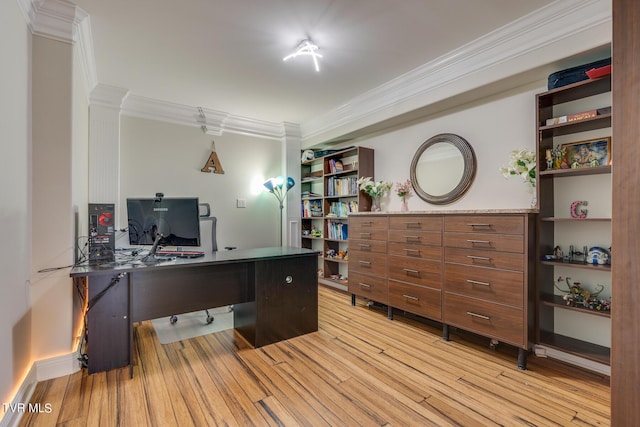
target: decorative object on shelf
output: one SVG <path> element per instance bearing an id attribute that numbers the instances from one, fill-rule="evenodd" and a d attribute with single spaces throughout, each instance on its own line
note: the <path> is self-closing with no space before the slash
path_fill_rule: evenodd
<path id="1" fill-rule="evenodd" d="M 591 264 L 598 265 L 604 265 L 610 263 L 610 253 L 608 250 L 601 247 L 591 247 L 588 251 L 586 258 L 587 262 Z"/>
<path id="2" fill-rule="evenodd" d="M 588 210 L 586 209 L 581 209 L 579 213 L 578 210 L 579 206 L 587 206 L 589 202 L 585 201 L 575 201 L 571 203 L 570 208 L 570 214 L 572 218 L 579 219 L 583 219 L 587 217 L 587 214 Z"/>
<path id="3" fill-rule="evenodd" d="M 569 168 L 569 167 L 566 161 L 566 148 L 560 146 L 556 146 L 553 150 L 553 169 L 565 169 Z"/>
<path id="4" fill-rule="evenodd" d="M 604 285 L 596 285 L 597 290 L 593 293 L 582 287 L 580 282 L 570 282 L 571 278 L 569 277 L 563 278 L 559 276 L 554 285 L 554 287 L 561 292 L 565 293 L 563 299 L 566 303 L 567 306 L 582 307 L 592 310 L 601 311 L 609 311 L 611 304 L 609 300 L 597 298 L 604 289 Z M 566 282 L 567 288 L 561 288 L 559 284 L 563 282 Z"/>
<path id="5" fill-rule="evenodd" d="M 272 194 L 275 196 L 279 203 L 280 213 L 280 245 L 282 246 L 283 242 L 282 237 L 282 232 L 283 210 L 284 207 L 283 202 L 289 190 L 294 187 L 295 183 L 292 177 L 287 177 L 286 180 L 281 176 L 277 176 L 279 177 L 269 179 L 263 183 L 264 187 Z"/>
<path id="6" fill-rule="evenodd" d="M 302 154 L 301 161 L 302 163 L 313 160 L 315 157 L 313 150 L 304 150 Z"/>
<path id="7" fill-rule="evenodd" d="M 401 211 L 405 212 L 409 210 L 408 207 L 408 199 L 411 195 L 411 188 L 412 190 L 411 182 L 408 178 L 405 182 L 401 183 L 396 183 L 396 194 L 400 197 L 402 202 Z"/>
<path id="8" fill-rule="evenodd" d="M 579 251 L 575 250 L 573 245 L 570 245 L 570 247 L 568 257 L 568 262 L 575 263 L 577 263 L 581 261 L 586 264 L 587 262 L 587 246 L 583 246 L 583 250 Z"/>
<path id="9" fill-rule="evenodd" d="M 553 152 L 551 149 L 547 149 L 546 152 L 546 157 L 545 157 L 547 165 L 547 170 L 552 170 L 553 168 Z"/>
<path id="10" fill-rule="evenodd" d="M 358 188 L 367 194 L 372 197 L 372 202 L 371 211 L 376 212 L 381 211 L 380 202 L 380 198 L 384 196 L 387 191 L 391 189 L 392 183 L 383 181 L 374 182 L 371 177 L 362 177 L 357 180 Z"/>
<path id="11" fill-rule="evenodd" d="M 561 148 L 566 150 L 565 158 L 567 163 L 574 169 L 589 167 L 607 166 L 611 164 L 611 137 L 607 137 L 597 139 L 574 142 L 561 145 Z"/>
<path id="12" fill-rule="evenodd" d="M 312 237 L 316 237 L 321 238 L 323 233 L 314 226 L 312 226 L 311 231 L 311 235 Z"/>
<path id="13" fill-rule="evenodd" d="M 510 160 L 508 166 L 500 168 L 500 171 L 505 178 L 514 175 L 520 176 L 525 183 L 529 185 L 529 189 L 533 192 L 531 203 L 532 208 L 537 206 L 537 201 L 535 193 L 536 179 L 536 155 L 534 152 L 524 149 L 520 150 L 515 150 L 511 152 Z"/>

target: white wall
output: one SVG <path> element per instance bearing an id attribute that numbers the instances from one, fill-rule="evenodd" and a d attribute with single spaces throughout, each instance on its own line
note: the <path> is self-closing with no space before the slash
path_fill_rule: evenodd
<path id="1" fill-rule="evenodd" d="M 0 128 L 2 132 L 0 147 L 0 231 L 4 242 L 0 247 L 0 271 L 2 275 L 0 287 L 0 385 L 0 402 L 10 402 L 31 364 L 31 319 L 29 285 L 31 243 L 30 204 L 30 159 L 31 59 L 31 35 L 15 1 L 0 2 L 0 51 L 2 55 L 0 86 Z M 0 418 L 5 414 L 0 411 Z"/>
<path id="2" fill-rule="evenodd" d="M 32 85 L 33 89 L 32 216 L 32 273 L 31 277 L 32 307 L 32 356 L 36 360 L 69 353 L 72 348 L 73 323 L 72 316 L 72 288 L 68 270 L 74 259 L 74 220 L 72 198 L 72 139 L 73 48 L 71 44 L 39 36 L 33 36 L 33 62 Z"/>
<path id="3" fill-rule="evenodd" d="M 198 128 L 145 119 L 123 116 L 121 122 L 121 191 L 120 210 L 117 214 L 116 223 L 119 228 L 126 228 L 126 197 L 153 197 L 156 192 L 162 192 L 167 197 L 198 196 L 201 203 L 210 203 L 213 216 L 218 218 L 217 239 L 219 248 L 234 246 L 241 248 L 261 247 L 279 245 L 279 210 L 277 201 L 271 194 L 264 192 L 262 184 L 266 178 L 282 174 L 282 142 L 241 135 L 229 134 L 213 136 L 205 134 Z M 206 173 L 200 172 L 212 152 L 212 141 L 215 141 L 215 149 L 225 174 Z M 117 244 L 122 247 L 128 244 L 126 233 L 119 233 Z M 246 199 L 246 208 L 236 208 L 236 199 Z M 203 230 L 203 241 L 207 236 Z"/>
<path id="4" fill-rule="evenodd" d="M 516 177 L 504 178 L 499 171 L 500 167 L 507 165 L 511 150 L 522 149 L 535 150 L 535 94 L 546 89 L 546 82 L 540 81 L 486 98 L 481 101 L 466 105 L 426 118 L 422 121 L 394 131 L 359 140 L 356 144 L 375 149 L 375 179 L 394 182 L 403 182 L 409 178 L 409 170 L 414 154 L 421 144 L 431 137 L 441 133 L 454 133 L 466 139 L 473 148 L 477 159 L 477 171 L 474 181 L 465 195 L 456 202 L 441 206 L 429 204 L 413 194 L 409 201 L 409 208 L 413 211 L 444 210 L 529 208 L 533 194 L 529 191 L 529 187 Z M 399 211 L 402 203 L 393 190 L 382 201 L 382 209 L 386 211 Z"/>

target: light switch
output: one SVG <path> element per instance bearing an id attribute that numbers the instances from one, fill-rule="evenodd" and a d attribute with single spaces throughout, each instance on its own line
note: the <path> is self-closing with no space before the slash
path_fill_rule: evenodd
<path id="1" fill-rule="evenodd" d="M 246 208 L 246 199 L 236 199 L 237 208 Z"/>

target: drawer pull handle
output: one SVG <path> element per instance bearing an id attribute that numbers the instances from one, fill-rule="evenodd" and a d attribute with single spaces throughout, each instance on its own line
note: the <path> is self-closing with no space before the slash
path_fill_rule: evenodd
<path id="1" fill-rule="evenodd" d="M 480 285 L 485 286 L 491 286 L 490 283 L 486 282 L 477 281 L 475 280 L 467 279 L 467 281 L 468 283 Z"/>
<path id="2" fill-rule="evenodd" d="M 403 223 L 408 227 L 406 228 L 419 228 L 421 226 L 420 223 L 421 222 L 411 222 L 407 221 Z"/>
<path id="3" fill-rule="evenodd" d="M 403 270 L 408 274 L 419 274 L 420 272 L 420 271 L 412 269 L 404 268 Z"/>
<path id="4" fill-rule="evenodd" d="M 368 227 L 372 226 L 372 222 L 370 221 L 365 221 L 361 223 L 362 226 L 366 226 Z"/>
<path id="5" fill-rule="evenodd" d="M 479 240 L 469 239 L 466 241 L 472 244 L 489 244 L 492 243 L 488 240 Z"/>
<path id="6" fill-rule="evenodd" d="M 364 237 L 365 236 L 370 237 L 371 235 L 371 233 L 369 233 L 361 232 L 360 235 Z"/>
<path id="7" fill-rule="evenodd" d="M 472 260 L 478 260 L 487 261 L 491 261 L 492 258 L 488 257 L 472 256 L 468 256 L 466 257 Z"/>
<path id="8" fill-rule="evenodd" d="M 466 314 L 471 316 L 474 317 L 480 318 L 486 320 L 490 320 L 490 317 L 488 316 L 483 315 L 472 312 L 467 311 Z"/>
<path id="9" fill-rule="evenodd" d="M 414 253 L 420 253 L 420 250 L 419 249 L 409 248 L 404 248 L 404 251 Z"/>
<path id="10" fill-rule="evenodd" d="M 468 223 L 467 225 L 471 227 L 491 227 L 491 224 L 487 223 Z"/>
<path id="11" fill-rule="evenodd" d="M 371 288 L 371 285 L 364 283 L 360 282 L 359 285 L 364 288 Z"/>
<path id="12" fill-rule="evenodd" d="M 420 241 L 420 236 L 405 236 L 406 241 Z"/>
<path id="13" fill-rule="evenodd" d="M 371 265 L 371 262 L 369 261 L 360 260 L 359 263 L 365 265 Z"/>
<path id="14" fill-rule="evenodd" d="M 419 301 L 419 298 L 412 296 L 404 294 L 403 293 L 403 297 L 404 297 L 411 300 L 418 301 Z"/>
<path id="15" fill-rule="evenodd" d="M 359 246 L 362 248 L 369 248 L 372 246 L 369 244 L 364 244 L 360 243 Z"/>

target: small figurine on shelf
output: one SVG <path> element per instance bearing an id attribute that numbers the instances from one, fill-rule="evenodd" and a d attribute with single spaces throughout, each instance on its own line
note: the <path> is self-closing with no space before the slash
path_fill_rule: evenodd
<path id="1" fill-rule="evenodd" d="M 312 226 L 311 232 L 311 236 L 314 237 L 322 237 L 322 233 L 314 226 Z"/>
<path id="2" fill-rule="evenodd" d="M 330 249 L 326 251 L 326 258 L 333 259 L 337 257 L 336 251 L 334 249 Z"/>
<path id="3" fill-rule="evenodd" d="M 593 310 L 602 311 L 606 311 L 610 310 L 610 302 L 604 299 L 598 299 L 597 296 L 603 291 L 604 287 L 603 285 L 597 285 L 597 292 L 592 293 L 581 286 L 582 285 L 578 282 L 571 283 L 569 277 L 565 278 L 559 277 L 554 284 L 555 288 L 564 293 L 563 299 L 566 303 L 567 306 L 578 307 L 582 307 Z M 559 284 L 564 281 L 568 287 L 566 289 L 561 288 Z"/>
<path id="4" fill-rule="evenodd" d="M 551 149 L 547 149 L 546 152 L 546 157 L 547 170 L 552 170 L 553 168 L 553 156 L 552 151 Z"/>

